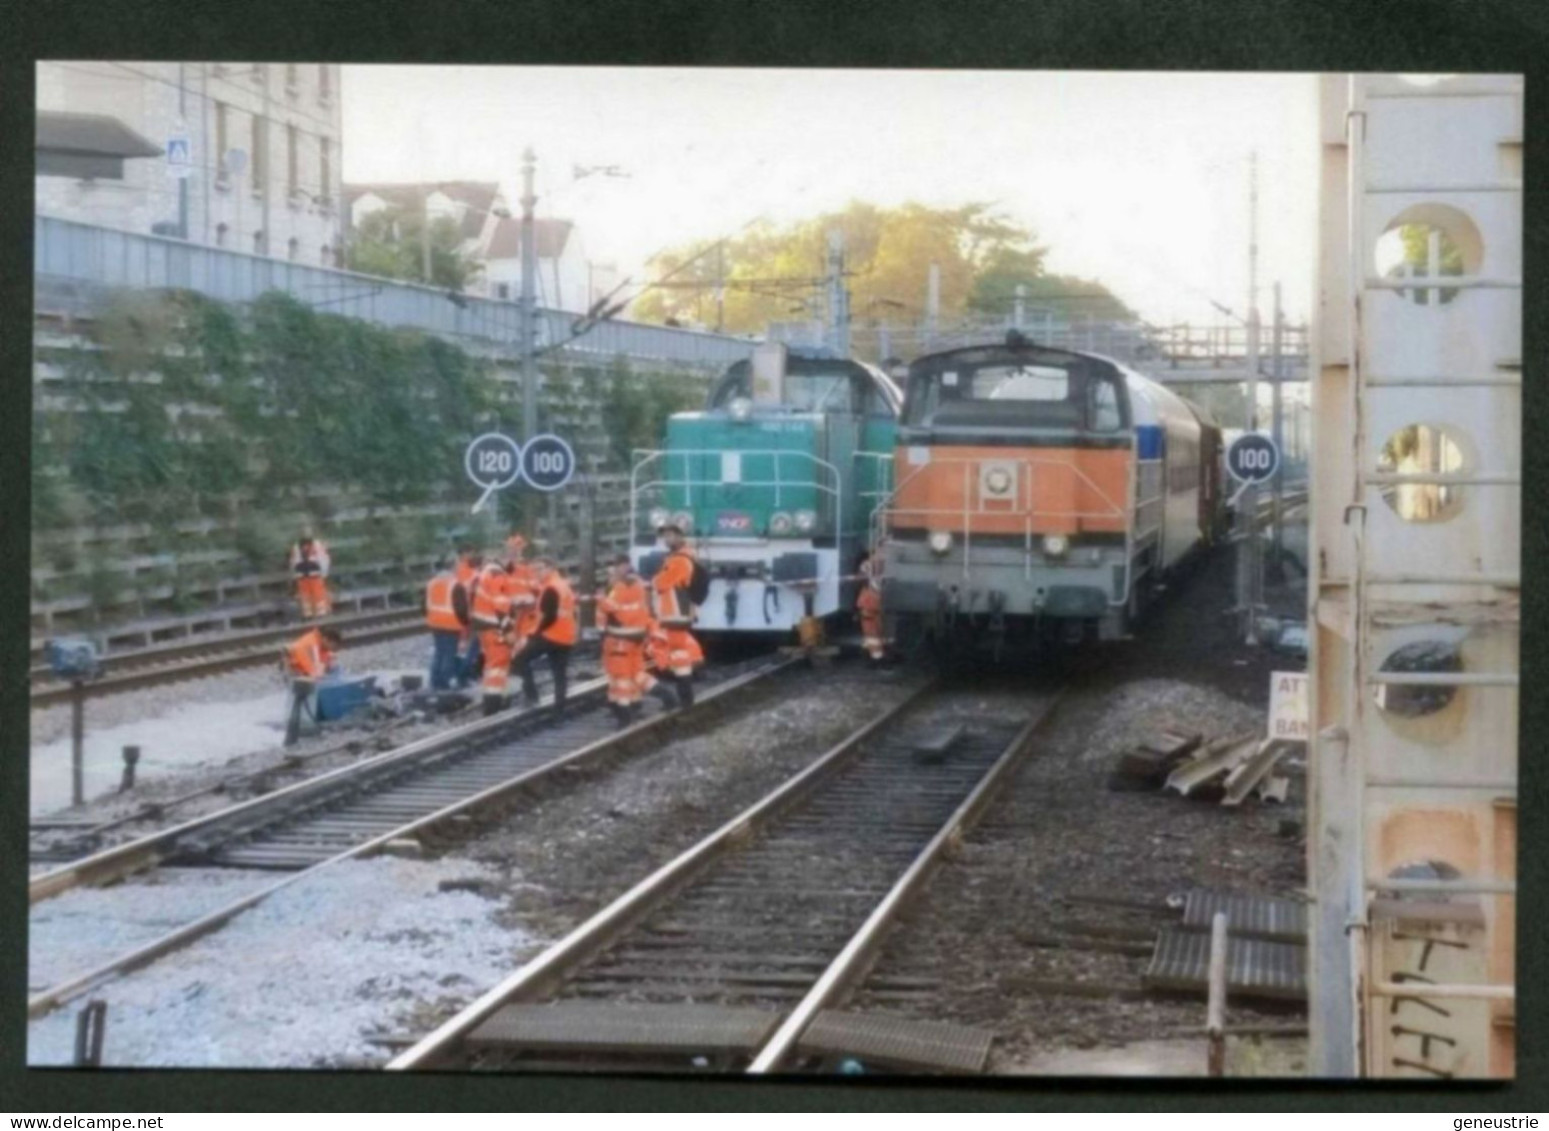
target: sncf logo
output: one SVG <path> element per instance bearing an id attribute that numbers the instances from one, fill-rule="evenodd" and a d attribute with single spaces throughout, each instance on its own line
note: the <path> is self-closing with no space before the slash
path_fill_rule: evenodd
<path id="1" fill-rule="evenodd" d="M 716 525 L 718 532 L 732 534 L 749 533 L 753 532 L 753 521 L 750 515 L 739 512 L 722 512 L 717 515 Z"/>

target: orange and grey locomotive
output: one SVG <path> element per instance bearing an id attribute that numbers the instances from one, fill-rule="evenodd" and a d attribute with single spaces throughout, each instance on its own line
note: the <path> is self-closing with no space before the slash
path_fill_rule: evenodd
<path id="1" fill-rule="evenodd" d="M 1004 342 L 921 356 L 908 367 L 903 414 L 898 428 L 892 493 L 878 512 L 874 537 L 881 564 L 883 606 L 899 638 L 966 639 L 998 647 L 1009 641 L 1112 639 L 1124 637 L 1144 604 L 1160 593 L 1169 574 L 1216 536 L 1222 511 L 1220 433 L 1208 415 L 1154 380 L 1105 357 L 1036 345 L 1013 331 Z"/>

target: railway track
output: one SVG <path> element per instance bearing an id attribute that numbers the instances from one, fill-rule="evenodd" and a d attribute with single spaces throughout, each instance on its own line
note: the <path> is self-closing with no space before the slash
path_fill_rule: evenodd
<path id="1" fill-rule="evenodd" d="M 28 1015 L 34 1018 L 114 977 L 147 964 L 208 933 L 288 885 L 335 864 L 387 850 L 422 850 L 458 839 L 519 803 L 524 794 L 693 732 L 760 701 L 755 693 L 778 682 L 774 677 L 801 662 L 788 658 L 745 663 L 718 670 L 692 709 L 654 715 L 620 732 L 604 708 L 606 680 L 598 679 L 576 686 L 563 713 L 546 704 L 520 713 L 483 719 L 253 800 L 113 848 L 34 877 L 28 886 L 31 904 L 79 886 L 108 884 L 150 868 L 195 865 L 270 870 L 283 878 L 132 951 L 30 997 Z"/>
<path id="2" fill-rule="evenodd" d="M 82 692 L 91 699 L 163 684 L 205 677 L 243 668 L 278 663 L 277 647 L 299 635 L 304 626 L 294 624 L 278 628 L 252 630 L 103 656 L 98 677 L 82 683 Z M 425 631 L 422 612 L 394 608 L 320 622 L 333 625 L 345 633 L 346 647 L 377 643 Z M 34 709 L 70 701 L 74 685 L 57 678 L 49 668 L 35 665 L 29 672 L 30 706 Z"/>
<path id="3" fill-rule="evenodd" d="M 690 1065 L 764 1073 L 806 1065 L 844 1051 L 893 1064 L 972 1071 L 988 1054 L 988 1036 L 937 1024 L 898 1031 L 898 1024 L 846 1013 L 840 1008 L 865 975 L 890 925 L 923 887 L 931 871 L 1031 747 L 1034 734 L 1059 695 L 1032 696 L 1026 716 L 984 715 L 971 696 L 926 689 L 866 725 L 756 804 L 668 863 L 390 1062 L 391 1070 L 437 1067 L 687 1069 Z"/>

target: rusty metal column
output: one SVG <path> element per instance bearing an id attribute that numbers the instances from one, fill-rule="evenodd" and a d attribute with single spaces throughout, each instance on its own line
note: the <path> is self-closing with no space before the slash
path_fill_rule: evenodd
<path id="1" fill-rule="evenodd" d="M 86 694 L 84 681 L 80 678 L 72 679 L 71 711 L 72 767 L 72 806 L 81 806 L 84 802 L 84 718 Z"/>
<path id="2" fill-rule="evenodd" d="M 536 269 L 534 210 L 537 198 L 534 193 L 535 154 L 530 146 L 523 153 L 523 185 L 521 229 L 521 272 L 522 284 L 520 309 L 521 368 L 523 389 L 523 444 L 537 434 L 536 310 L 535 305 Z"/>
<path id="3" fill-rule="evenodd" d="M 1217 911 L 1212 918 L 1208 971 L 1207 1026 L 1207 1075 L 1219 1078 L 1225 1074 L 1225 1021 L 1227 998 L 1228 964 L 1228 918 L 1225 912 Z"/>
<path id="4" fill-rule="evenodd" d="M 1272 386 L 1272 438 L 1281 458 L 1273 479 L 1272 541 L 1273 559 L 1279 570 L 1283 555 L 1283 494 L 1284 470 L 1287 458 L 1284 440 L 1283 411 L 1284 351 L 1284 316 L 1282 307 L 1281 284 L 1277 281 L 1273 286 L 1274 303 L 1271 364 Z"/>
<path id="5" fill-rule="evenodd" d="M 1316 913 L 1312 916 L 1309 939 L 1309 970 L 1310 1074 L 1318 1077 L 1349 1078 L 1360 1076 L 1358 1060 L 1355 967 L 1349 930 L 1362 904 L 1360 854 L 1353 849 L 1358 824 L 1359 771 L 1350 754 L 1347 732 L 1330 727 L 1317 736 L 1318 755 L 1310 766 L 1309 784 L 1316 804 L 1309 807 L 1308 852 L 1317 854 L 1311 865 L 1310 888 Z"/>

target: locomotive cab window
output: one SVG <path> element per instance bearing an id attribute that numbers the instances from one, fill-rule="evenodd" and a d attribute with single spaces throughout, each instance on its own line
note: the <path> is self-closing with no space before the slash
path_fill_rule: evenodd
<path id="1" fill-rule="evenodd" d="M 866 382 L 849 372 L 811 372 L 789 371 L 784 375 L 780 405 L 793 411 L 807 413 L 860 412 L 868 403 Z M 735 366 L 714 389 L 710 401 L 710 408 L 725 408 L 733 399 L 751 397 L 751 372 L 746 366 Z"/>
<path id="2" fill-rule="evenodd" d="M 1119 397 L 1116 383 L 1110 378 L 1093 378 L 1088 384 L 1089 394 L 1089 427 L 1093 432 L 1114 432 L 1122 428 L 1123 423 Z"/>
<path id="3" fill-rule="evenodd" d="M 1044 367 L 1018 367 L 1010 368 L 979 369 L 972 376 L 972 398 L 978 400 L 1026 401 L 1067 401 L 1070 394 L 1070 377 L 1064 370 Z"/>
<path id="4" fill-rule="evenodd" d="M 890 400 L 880 384 L 872 382 L 868 384 L 864 394 L 864 412 L 868 417 L 892 420 L 896 415 L 896 405 Z"/>
<path id="5" fill-rule="evenodd" d="M 906 424 L 917 426 L 984 426 L 1033 428 L 1114 433 L 1125 427 L 1126 400 L 1115 376 L 1079 363 L 1068 365 L 997 359 L 975 365 L 964 363 L 912 373 L 906 407 Z"/>
<path id="6" fill-rule="evenodd" d="M 854 411 L 858 399 L 856 384 L 845 374 L 786 374 L 783 402 L 797 411 L 821 413 Z"/>

